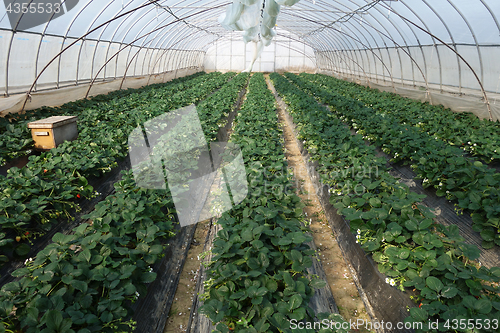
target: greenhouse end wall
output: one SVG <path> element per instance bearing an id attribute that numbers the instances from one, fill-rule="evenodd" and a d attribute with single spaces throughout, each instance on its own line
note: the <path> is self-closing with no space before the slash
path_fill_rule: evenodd
<path id="1" fill-rule="evenodd" d="M 288 35 L 281 31 L 280 34 L 272 41 L 270 45 L 264 48 L 261 55 L 256 61 L 253 67 L 252 71 L 257 72 L 283 72 L 287 71 L 294 72 L 316 72 L 316 57 L 314 51 L 311 47 L 300 41 L 298 37 Z M 244 43 L 238 32 L 233 32 L 226 38 L 216 41 L 207 50 L 204 61 L 204 67 L 206 71 L 242 71 L 248 68 L 253 58 L 254 46 L 252 42 Z"/>

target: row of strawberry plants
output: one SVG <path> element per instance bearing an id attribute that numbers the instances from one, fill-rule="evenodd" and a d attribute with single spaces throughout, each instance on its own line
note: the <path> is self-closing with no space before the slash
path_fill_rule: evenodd
<path id="1" fill-rule="evenodd" d="M 322 88 L 317 84 L 289 73 L 287 77 L 296 82 L 304 89 L 318 98 L 321 102 L 335 107 L 335 113 L 343 120 L 376 145 L 381 147 L 384 152 L 393 156 L 392 161 L 410 161 L 412 169 L 416 172 L 418 178 L 423 179 L 423 187 L 434 186 L 437 196 L 444 196 L 451 201 L 455 201 L 460 213 L 464 210 L 471 211 L 474 231 L 479 232 L 483 240 L 482 246 L 488 249 L 500 244 L 500 174 L 479 161 L 466 157 L 464 152 L 460 148 L 449 145 L 428 135 L 415 127 L 398 123 L 394 116 L 387 114 L 379 114 L 374 110 L 351 98 L 347 98 L 333 91 Z"/>
<path id="2" fill-rule="evenodd" d="M 56 148 L 37 156 L 31 156 L 27 165 L 21 169 L 13 168 L 8 171 L 7 177 L 0 176 L 0 185 L 4 189 L 0 194 L 0 246 L 5 254 L 23 256 L 29 252 L 31 240 L 43 234 L 57 222 L 59 217 L 70 219 L 69 210 L 79 208 L 75 199 L 93 197 L 93 188 L 88 183 L 88 178 L 107 172 L 117 165 L 117 160 L 127 155 L 127 139 L 129 134 L 136 126 L 164 112 L 197 102 L 226 83 L 229 78 L 233 77 L 234 73 L 221 74 L 217 73 L 200 76 L 190 80 L 173 84 L 173 94 L 169 97 L 169 89 L 160 90 L 155 93 L 156 98 L 151 98 L 147 92 L 144 96 L 132 94 L 117 101 L 111 100 L 103 103 L 91 104 L 79 114 L 80 120 L 79 125 L 80 129 L 79 138 L 71 142 L 65 142 Z M 0 262 L 8 261 L 7 256 L 1 255 Z M 126 109 L 127 104 L 134 109 Z"/>
<path id="3" fill-rule="evenodd" d="M 95 212 L 91 213 L 92 224 L 83 223 L 70 235 L 55 234 L 53 242 L 37 254 L 33 260 L 27 260 L 26 267 L 11 273 L 20 280 L 4 285 L 0 291 L 0 333 L 17 331 L 28 332 L 127 332 L 133 328 L 130 305 L 136 301 L 139 296 L 146 293 L 148 283 L 152 282 L 157 276 L 150 268 L 162 256 L 163 250 L 161 239 L 172 234 L 173 227 L 172 200 L 166 191 L 139 189 L 135 187 L 132 173 L 123 171 L 123 179 L 115 185 L 116 193 L 97 205 Z"/>
<path id="4" fill-rule="evenodd" d="M 95 211 L 85 217 L 91 220 L 91 225 L 83 224 L 74 230 L 75 234 L 66 236 L 58 234 L 53 238 L 53 243 L 39 253 L 34 260 L 27 261 L 27 267 L 14 272 L 13 276 L 22 278 L 18 281 L 7 284 L 0 290 L 0 333 L 8 329 L 22 329 L 26 332 L 50 331 L 71 332 L 124 332 L 134 329 L 131 306 L 139 296 L 146 294 L 146 284 L 154 281 L 156 275 L 150 267 L 162 256 L 163 248 L 161 239 L 172 234 L 174 209 L 171 196 L 167 190 L 149 190 L 136 187 L 134 175 L 129 171 L 123 171 L 123 179 L 115 184 L 116 192 L 95 207 Z M 216 137 L 212 122 L 222 124 L 236 102 L 240 92 L 247 83 L 249 74 L 241 74 L 199 105 L 198 112 L 201 121 L 209 126 L 204 130 L 210 142 Z M 153 184 L 164 174 L 151 174 L 158 170 L 153 167 L 142 181 L 149 181 Z"/>
<path id="5" fill-rule="evenodd" d="M 273 94 L 267 89 L 264 77 L 260 72 L 252 76 L 247 97 L 236 119 L 236 123 L 230 141 L 240 146 L 246 166 L 249 191 L 247 198 L 229 212 L 224 213 L 217 222 L 223 227 L 214 240 L 212 248 L 213 257 L 207 269 L 208 279 L 205 283 L 204 305 L 199 310 L 216 324 L 216 332 L 291 332 L 291 320 L 301 321 L 316 317 L 307 304 L 317 288 L 325 286 L 325 281 L 308 277 L 305 269 L 312 265 L 314 251 L 305 243 L 312 239 L 300 222 L 303 207 L 298 196 L 293 193 L 291 178 L 286 169 L 286 161 L 283 151 L 283 136 L 279 129 Z M 339 315 L 320 314 L 319 318 L 342 322 Z M 297 332 L 314 332 L 306 329 Z M 319 332 L 330 332 L 324 329 Z"/>
<path id="6" fill-rule="evenodd" d="M 0 234 L 0 246 L 7 252 L 15 246 L 15 253 L 21 256 L 29 252 L 29 239 L 20 243 L 20 239 L 36 237 L 50 229 L 60 215 L 65 215 L 69 218 L 68 211 L 72 208 L 78 208 L 73 199 L 92 196 L 92 189 L 88 184 L 87 177 L 109 171 L 116 163 L 116 159 L 126 155 L 126 134 L 143 118 L 152 117 L 138 108 L 150 99 L 149 89 L 144 94 L 134 94 L 129 98 L 122 98 L 117 102 L 101 96 L 96 99 L 102 102 L 96 103 L 82 101 L 71 103 L 62 107 L 70 115 L 74 108 L 80 111 L 80 134 L 78 140 L 65 143 L 59 147 L 39 156 L 32 156 L 27 166 L 21 169 L 12 168 L 6 177 L 0 176 L 0 182 L 4 190 L 2 194 L 0 222 L 2 228 Z M 184 95 L 182 88 L 189 87 L 189 82 L 193 81 L 191 87 L 195 87 L 217 78 L 218 73 L 174 82 L 169 86 L 180 93 L 173 95 L 179 103 Z M 8 229 L 15 229 L 18 243 L 14 243 L 14 235 L 5 236 Z M 164 89 L 154 94 L 160 98 L 167 94 L 170 89 Z M 113 112 L 105 106 L 112 103 Z M 7 256 L 1 256 L 0 261 L 7 261 Z M 134 106 L 136 109 L 128 109 L 124 106 Z M 110 114 L 107 119 L 101 119 L 106 114 Z M 175 89 L 181 84 L 180 90 Z M 79 109 L 73 106 L 80 105 Z"/>
<path id="7" fill-rule="evenodd" d="M 146 101 L 150 98 L 159 98 L 158 94 L 164 93 L 167 91 L 171 94 L 191 87 L 190 81 L 200 76 L 207 75 L 203 72 L 199 72 L 192 75 L 175 79 L 166 83 L 156 84 L 138 89 L 117 90 L 104 95 L 99 95 L 92 98 L 68 103 L 60 107 L 44 107 L 15 114 L 10 114 L 0 118 L 0 166 L 10 159 L 31 153 L 34 143 L 31 136 L 31 132 L 26 126 L 30 122 L 53 116 L 62 115 L 68 115 L 77 116 L 87 108 L 98 109 L 98 104 L 107 103 L 114 101 L 123 101 L 136 102 L 141 99 Z M 127 103 L 125 108 L 131 109 L 132 103 Z M 125 104 L 121 103 L 119 107 L 124 108 Z"/>
<path id="8" fill-rule="evenodd" d="M 377 111 L 378 114 L 390 114 L 399 122 L 420 128 L 423 131 L 446 142 L 451 145 L 457 146 L 473 155 L 482 159 L 486 164 L 494 160 L 500 160 L 500 124 L 486 119 L 481 120 L 471 113 L 455 113 L 441 106 L 434 106 L 429 104 L 403 97 L 393 93 L 384 92 L 355 84 L 324 75 L 315 75 L 303 74 L 303 77 L 316 83 L 327 89 L 332 89 L 345 96 L 356 99 Z"/>
<path id="9" fill-rule="evenodd" d="M 428 208 L 419 204 L 423 196 L 410 191 L 406 185 L 400 183 L 387 172 L 384 157 L 377 157 L 374 146 L 366 146 L 361 135 L 352 135 L 341 119 L 317 103 L 315 99 L 278 74 L 271 74 L 274 85 L 287 104 L 297 126 L 299 140 L 303 140 L 308 151 L 319 164 L 318 170 L 322 183 L 330 186 L 330 201 L 350 223 L 351 229 L 363 249 L 372 255 L 378 266 L 379 271 L 387 276 L 386 281 L 404 291 L 406 287 L 418 292 L 416 297 L 419 307 L 410 308 L 407 321 L 426 322 L 440 320 L 439 331 L 455 331 L 446 327 L 447 320 L 460 319 L 480 319 L 492 323 L 500 317 L 500 304 L 499 289 L 492 284 L 500 282 L 500 268 L 478 268 L 471 260 L 478 259 L 479 253 L 477 247 L 465 244 L 456 225 L 446 227 L 433 221 L 434 215 Z M 433 331 L 425 325 L 423 332 Z"/>
<path id="10" fill-rule="evenodd" d="M 232 112 L 238 99 L 239 94 L 247 84 L 250 76 L 250 73 L 241 73 L 234 78 L 234 79 L 224 86 L 216 93 L 210 96 L 198 105 L 197 109 L 204 132 L 208 142 L 214 141 L 219 128 L 225 125 L 230 112 Z"/>

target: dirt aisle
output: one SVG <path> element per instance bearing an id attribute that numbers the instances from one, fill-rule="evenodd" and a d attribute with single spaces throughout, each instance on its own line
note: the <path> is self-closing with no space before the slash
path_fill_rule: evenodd
<path id="1" fill-rule="evenodd" d="M 342 256 L 341 251 L 329 226 L 316 193 L 313 185 L 310 179 L 292 130 L 285 120 L 284 111 L 278 101 L 277 106 L 279 119 L 283 129 L 285 140 L 285 155 L 288 161 L 289 168 L 292 168 L 295 179 L 297 183 L 297 193 L 306 206 L 304 210 L 311 224 L 310 226 L 315 244 L 317 246 L 322 264 L 327 277 L 327 281 L 330 286 L 333 296 L 341 314 L 347 321 L 351 320 L 354 322 L 359 319 L 369 321 L 370 319 L 366 312 L 364 304 L 360 297 L 349 270 Z M 275 95 L 279 102 L 280 99 L 268 77 L 266 76 L 269 87 Z M 376 332 L 374 331 L 361 329 L 354 332 Z"/>
<path id="2" fill-rule="evenodd" d="M 166 324 L 164 331 L 166 333 L 180 333 L 186 331 L 196 286 L 197 276 L 199 271 L 201 260 L 200 256 L 203 250 L 203 247 L 207 232 L 210 227 L 210 220 L 208 220 L 197 224 L 194 238 L 189 250 L 180 278 L 173 303 Z"/>

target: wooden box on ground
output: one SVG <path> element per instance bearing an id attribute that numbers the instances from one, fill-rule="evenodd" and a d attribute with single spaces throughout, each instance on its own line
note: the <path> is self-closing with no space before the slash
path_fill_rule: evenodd
<path id="1" fill-rule="evenodd" d="M 77 122 L 77 116 L 54 116 L 48 118 L 28 123 L 28 128 L 31 128 L 32 137 L 35 142 L 35 149 L 40 150 L 49 150 L 56 147 L 65 141 L 70 141 L 74 140 L 78 137 Z"/>

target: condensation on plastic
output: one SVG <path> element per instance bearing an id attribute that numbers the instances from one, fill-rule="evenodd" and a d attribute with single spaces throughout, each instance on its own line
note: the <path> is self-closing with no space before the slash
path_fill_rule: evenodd
<path id="1" fill-rule="evenodd" d="M 231 29 L 237 21 L 238 21 L 245 6 L 244 4 L 237 2 L 227 5 L 227 9 L 225 13 L 219 17 L 219 22 L 223 27 L 227 29 Z"/>
<path id="2" fill-rule="evenodd" d="M 276 16 L 272 16 L 265 12 L 263 16 L 263 25 L 271 29 L 272 28 L 274 28 L 276 24 L 277 18 Z"/>
<path id="3" fill-rule="evenodd" d="M 270 16 L 277 17 L 280 11 L 280 5 L 277 4 L 275 0 L 265 0 L 265 7 L 264 9 Z"/>
<path id="4" fill-rule="evenodd" d="M 259 4 L 258 2 L 250 6 L 244 6 L 239 21 L 239 25 L 242 30 L 246 30 L 250 29 L 259 25 L 260 19 L 260 11 Z"/>
<path id="5" fill-rule="evenodd" d="M 257 38 L 259 30 L 259 28 L 260 27 L 257 26 L 253 27 L 244 31 L 242 36 L 245 43 L 247 43 L 251 41 L 255 41 L 255 43 L 258 39 Z"/>
<path id="6" fill-rule="evenodd" d="M 236 0 L 239 2 L 247 6 L 250 6 L 255 4 L 258 0 Z"/>

